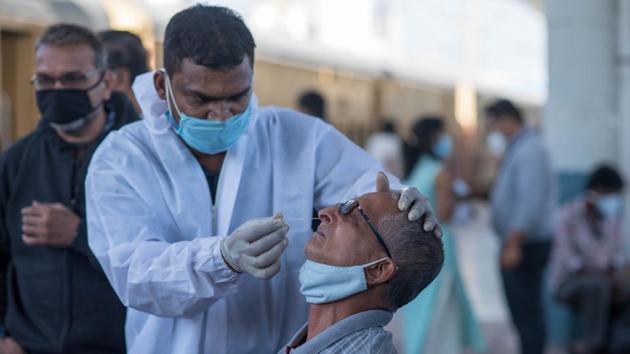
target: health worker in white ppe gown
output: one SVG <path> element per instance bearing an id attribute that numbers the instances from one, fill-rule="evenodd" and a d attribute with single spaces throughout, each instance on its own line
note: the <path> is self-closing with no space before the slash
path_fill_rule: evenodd
<path id="1" fill-rule="evenodd" d="M 133 86 L 145 119 L 110 134 L 95 154 L 90 165 L 86 185 L 89 244 L 117 294 L 127 307 L 126 336 L 128 353 L 276 353 L 307 320 L 307 305 L 299 290 L 298 272 L 305 260 L 303 249 L 311 234 L 312 211 L 376 189 L 376 177 L 381 166 L 331 126 L 317 119 L 283 108 L 259 108 L 252 87 L 255 41 L 240 17 L 227 8 L 197 5 L 175 15 L 167 25 L 164 42 L 164 70 L 140 76 Z M 410 219 L 423 219 L 425 229 L 439 236 L 441 232 L 426 199 L 415 189 L 404 189 L 399 208 L 407 211 Z M 404 188 L 395 182 L 391 188 Z"/>

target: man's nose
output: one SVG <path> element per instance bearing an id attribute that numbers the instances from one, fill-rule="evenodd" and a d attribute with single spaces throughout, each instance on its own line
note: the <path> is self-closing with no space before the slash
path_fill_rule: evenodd
<path id="1" fill-rule="evenodd" d="M 338 207 L 334 206 L 333 207 L 329 207 L 321 209 L 318 213 L 319 219 L 320 217 L 321 222 L 330 224 L 334 222 L 337 218 L 337 213 Z"/>
<path id="2" fill-rule="evenodd" d="M 232 106 L 228 102 L 224 101 L 218 101 L 212 103 L 209 109 L 207 118 L 211 120 L 217 120 L 224 121 L 228 119 L 232 116 L 230 108 Z"/>

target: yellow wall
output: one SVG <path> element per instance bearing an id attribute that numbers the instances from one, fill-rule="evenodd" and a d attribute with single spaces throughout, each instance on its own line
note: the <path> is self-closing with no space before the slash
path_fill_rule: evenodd
<path id="1" fill-rule="evenodd" d="M 384 118 L 390 118 L 396 122 L 399 133 L 405 138 L 410 138 L 410 127 L 418 116 L 430 114 L 446 117 L 450 133 L 458 137 L 454 164 L 458 173 L 473 183 L 482 185 L 489 180 L 493 166 L 486 167 L 488 160 L 484 155 L 483 141 L 485 128 L 482 109 L 491 98 L 478 94 L 478 120 L 473 128 L 463 131 L 455 121 L 455 96 L 452 88 L 410 82 L 378 75 L 368 75 L 326 67 L 316 67 L 294 62 L 282 62 L 271 58 L 259 57 L 255 64 L 255 89 L 261 105 L 274 105 L 296 108 L 298 96 L 305 90 L 314 89 L 322 93 L 327 102 L 327 119 L 351 139 L 359 144 L 363 144 L 368 136 L 378 129 Z M 32 131 L 36 126 L 39 116 L 32 87 L 29 82 L 34 70 L 34 43 L 47 23 L 21 23 L 0 14 L 0 85 L 11 104 L 7 104 L 0 96 L 0 116 L 11 106 L 10 127 L 7 132 L 6 123 L 0 125 L 0 150 L 7 147 L 7 137 L 14 141 Z M 150 55 L 150 62 L 154 68 L 161 68 L 163 60 L 163 46 L 160 38 L 155 37 L 152 19 L 135 5 L 124 0 L 104 0 L 102 4 L 110 19 L 111 26 L 115 29 L 129 30 L 139 35 L 144 41 Z M 524 107 L 530 122 L 537 124 L 540 120 L 540 109 L 536 107 Z"/>
<path id="2" fill-rule="evenodd" d="M 326 111 L 327 119 L 350 137 L 356 141 L 362 141 L 368 132 L 367 127 L 375 120 L 375 115 L 373 103 L 375 99 L 373 79 L 335 72 L 324 68 L 318 70 L 300 67 L 263 60 L 257 60 L 255 66 L 255 89 L 261 105 L 275 105 L 293 108 L 297 108 L 297 100 L 304 91 L 314 89 L 320 92 L 326 100 Z"/>
<path id="3" fill-rule="evenodd" d="M 8 106 L 6 102 L 0 103 L 4 106 L 1 112 L 5 112 L 7 107 L 11 107 L 11 115 L 10 119 L 11 133 L 3 132 L 0 136 L 10 135 L 14 141 L 34 130 L 37 123 L 39 114 L 30 80 L 34 72 L 34 47 L 38 36 L 41 32 L 42 28 L 38 26 L 15 23 L 8 19 L 2 17 L 0 31 L 0 63 L 1 71 L 0 76 L 1 88 L 10 102 Z M 8 144 L 3 143 L 3 149 Z"/>
<path id="4" fill-rule="evenodd" d="M 424 114 L 435 114 L 444 116 L 454 125 L 453 96 L 450 90 L 417 86 L 394 80 L 389 80 L 346 72 L 338 72 L 327 68 L 314 69 L 273 62 L 263 59 L 256 61 L 255 72 L 255 89 L 261 105 L 274 105 L 297 108 L 297 99 L 304 90 L 317 89 L 327 100 L 327 116 L 330 122 L 356 142 L 363 143 L 370 134 L 379 128 L 383 118 L 393 119 L 397 124 L 400 132 L 404 135 L 417 117 Z"/>
<path id="5" fill-rule="evenodd" d="M 429 86 L 423 87 L 394 80 L 389 80 L 384 83 L 382 101 L 383 115 L 392 119 L 397 123 L 400 134 L 408 139 L 411 126 L 418 117 L 425 115 L 437 115 L 442 116 L 451 121 L 453 120 L 453 96 L 451 92 L 445 89 L 433 88 Z"/>
<path id="6" fill-rule="evenodd" d="M 399 133 L 405 138 L 409 138 L 409 128 L 418 116 L 426 114 L 434 114 L 446 117 L 452 131 L 458 132 L 454 119 L 454 98 L 452 90 L 404 82 L 399 80 L 382 78 L 335 70 L 327 67 L 311 68 L 290 63 L 283 63 L 263 58 L 257 60 L 255 66 L 255 90 L 262 105 L 276 105 L 297 109 L 297 99 L 305 90 L 314 89 L 322 93 L 327 102 L 327 119 L 351 139 L 359 144 L 363 144 L 368 136 L 379 128 L 383 118 L 392 118 L 397 124 Z M 12 103 L 11 136 L 14 141 L 27 134 L 35 128 L 39 116 L 32 88 L 29 81 L 34 71 L 34 44 L 42 28 L 33 26 L 2 27 L 0 52 L 2 55 L 0 80 Z M 163 52 L 162 44 L 157 40 L 150 46 L 156 67 L 161 67 Z"/>
<path id="7" fill-rule="evenodd" d="M 101 0 L 101 4 L 107 14 L 109 20 L 109 24 L 112 29 L 128 31 L 138 35 L 141 39 L 145 48 L 149 54 L 149 65 L 156 68 L 156 61 L 157 57 L 155 54 L 157 50 L 155 46 L 156 40 L 153 20 L 141 5 L 135 3 L 127 0 Z"/>

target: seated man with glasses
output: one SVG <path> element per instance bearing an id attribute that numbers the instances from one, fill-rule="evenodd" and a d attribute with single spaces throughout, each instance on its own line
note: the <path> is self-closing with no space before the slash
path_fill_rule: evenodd
<path id="1" fill-rule="evenodd" d="M 301 291 L 310 305 L 309 320 L 280 352 L 293 354 L 328 353 L 395 353 L 391 335 L 382 328 L 392 320 L 393 312 L 412 300 L 433 281 L 441 269 L 444 257 L 441 240 L 424 231 L 420 222 L 410 222 L 404 213 L 397 209 L 399 195 L 389 192 L 378 192 L 364 195 L 359 198 L 319 211 L 321 224 L 305 247 L 307 260 L 300 271 Z"/>

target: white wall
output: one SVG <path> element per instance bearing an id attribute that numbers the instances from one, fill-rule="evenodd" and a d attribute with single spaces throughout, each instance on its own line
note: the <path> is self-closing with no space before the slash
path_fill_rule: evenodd
<path id="1" fill-rule="evenodd" d="M 616 36 L 616 0 L 547 0 L 549 59 L 548 65 L 549 79 L 549 92 L 548 103 L 545 109 L 544 130 L 555 167 L 561 171 L 588 172 L 594 165 L 604 161 L 616 163 L 620 160 L 620 153 L 618 131 L 617 97 Z"/>
<path id="2" fill-rule="evenodd" d="M 542 105 L 546 99 L 545 35 L 546 31 L 545 15 L 540 10 L 521 0 L 252 0 L 209 0 L 208 3 L 225 5 L 235 9 L 243 15 L 255 36 L 258 52 L 268 57 L 305 63 L 331 65 L 343 69 L 374 74 L 386 72 L 404 80 L 450 87 L 461 81 L 471 82 L 479 92 L 510 97 L 529 104 Z M 164 0 L 135 0 L 159 4 L 168 2 Z M 195 0 L 171 0 L 183 2 Z"/>
<path id="3" fill-rule="evenodd" d="M 547 0 L 549 39 L 549 99 L 545 110 L 544 131 L 556 169 L 560 172 L 575 172 L 588 173 L 594 166 L 603 162 L 611 163 L 619 168 L 626 179 L 626 184 L 630 183 L 630 0 Z M 626 233 L 630 239 L 630 185 L 627 189 L 625 224 Z"/>
<path id="4" fill-rule="evenodd" d="M 619 132 L 620 166 L 626 178 L 626 182 L 630 183 L 630 0 L 618 0 L 618 5 L 617 9 L 618 17 L 618 69 L 619 91 L 618 95 L 619 99 L 619 115 L 620 119 Z M 626 234 L 630 236 L 630 188 L 627 188 L 626 200 L 625 226 Z"/>

